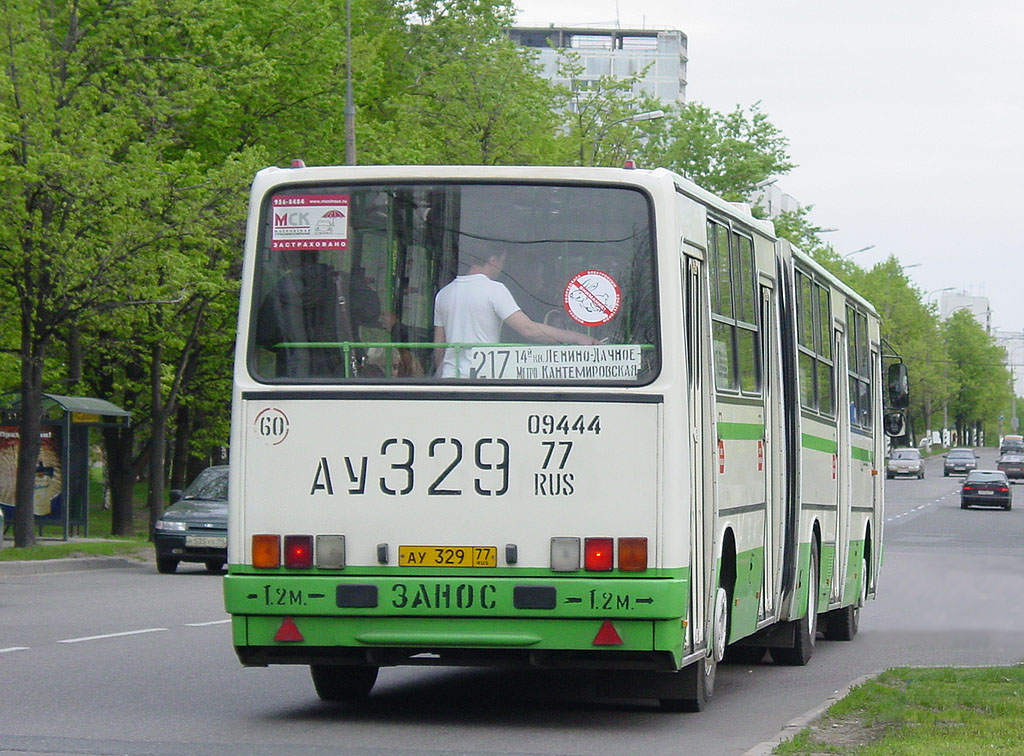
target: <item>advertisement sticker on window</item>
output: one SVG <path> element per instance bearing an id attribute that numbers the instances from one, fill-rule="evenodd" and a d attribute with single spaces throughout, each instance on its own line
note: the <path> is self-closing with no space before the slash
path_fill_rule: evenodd
<path id="1" fill-rule="evenodd" d="M 271 249 L 276 250 L 308 249 L 319 250 L 346 250 L 348 243 L 347 233 L 349 210 L 349 195 L 316 194 L 312 195 L 287 195 L 275 197 L 273 201 L 273 219 Z"/>

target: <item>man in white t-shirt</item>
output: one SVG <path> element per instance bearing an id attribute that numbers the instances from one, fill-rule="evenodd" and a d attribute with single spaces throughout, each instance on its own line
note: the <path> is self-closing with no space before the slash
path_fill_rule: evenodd
<path id="1" fill-rule="evenodd" d="M 511 293 L 505 285 L 495 280 L 502 271 L 507 253 L 491 254 L 485 261 L 471 265 L 466 275 L 459 276 L 439 291 L 435 299 L 434 315 L 435 343 L 464 343 L 499 344 L 503 322 L 528 341 L 553 344 L 568 343 L 584 345 L 599 344 L 598 340 L 586 334 L 556 328 L 531 320 L 519 307 Z M 461 351 L 457 372 L 454 348 L 435 349 L 435 363 L 438 377 L 470 377 L 470 360 L 465 350 Z"/>

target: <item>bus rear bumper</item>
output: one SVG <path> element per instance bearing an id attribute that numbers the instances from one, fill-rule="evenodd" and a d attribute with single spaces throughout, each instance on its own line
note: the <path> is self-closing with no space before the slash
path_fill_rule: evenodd
<path id="1" fill-rule="evenodd" d="M 244 666 L 265 666 L 273 664 L 329 664 L 378 666 L 423 665 L 504 667 L 549 669 L 572 668 L 655 670 L 671 671 L 680 669 L 685 633 L 681 620 L 520 619 L 375 617 L 323 617 L 235 616 L 232 621 L 235 651 Z"/>

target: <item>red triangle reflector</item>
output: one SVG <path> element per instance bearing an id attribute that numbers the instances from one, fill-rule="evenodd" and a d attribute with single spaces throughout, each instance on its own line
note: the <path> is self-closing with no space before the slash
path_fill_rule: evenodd
<path id="1" fill-rule="evenodd" d="M 273 640 L 276 642 L 299 642 L 304 641 L 304 638 L 294 622 L 290 617 L 286 617 L 282 623 Z"/>
<path id="2" fill-rule="evenodd" d="M 593 645 L 623 645 L 623 641 L 610 620 L 605 620 L 593 641 Z"/>

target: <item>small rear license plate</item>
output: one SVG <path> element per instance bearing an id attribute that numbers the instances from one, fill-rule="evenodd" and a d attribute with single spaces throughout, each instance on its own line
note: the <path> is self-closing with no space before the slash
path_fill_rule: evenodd
<path id="1" fill-rule="evenodd" d="M 989 490 L 980 489 L 976 492 L 980 495 L 993 495 L 995 491 Z"/>
<path id="2" fill-rule="evenodd" d="M 399 566 L 456 567 L 497 567 L 497 547 L 491 546 L 399 546 Z"/>
<path id="3" fill-rule="evenodd" d="M 227 548 L 227 538 L 214 536 L 196 536 L 188 535 L 185 539 L 185 547 L 210 548 Z"/>

